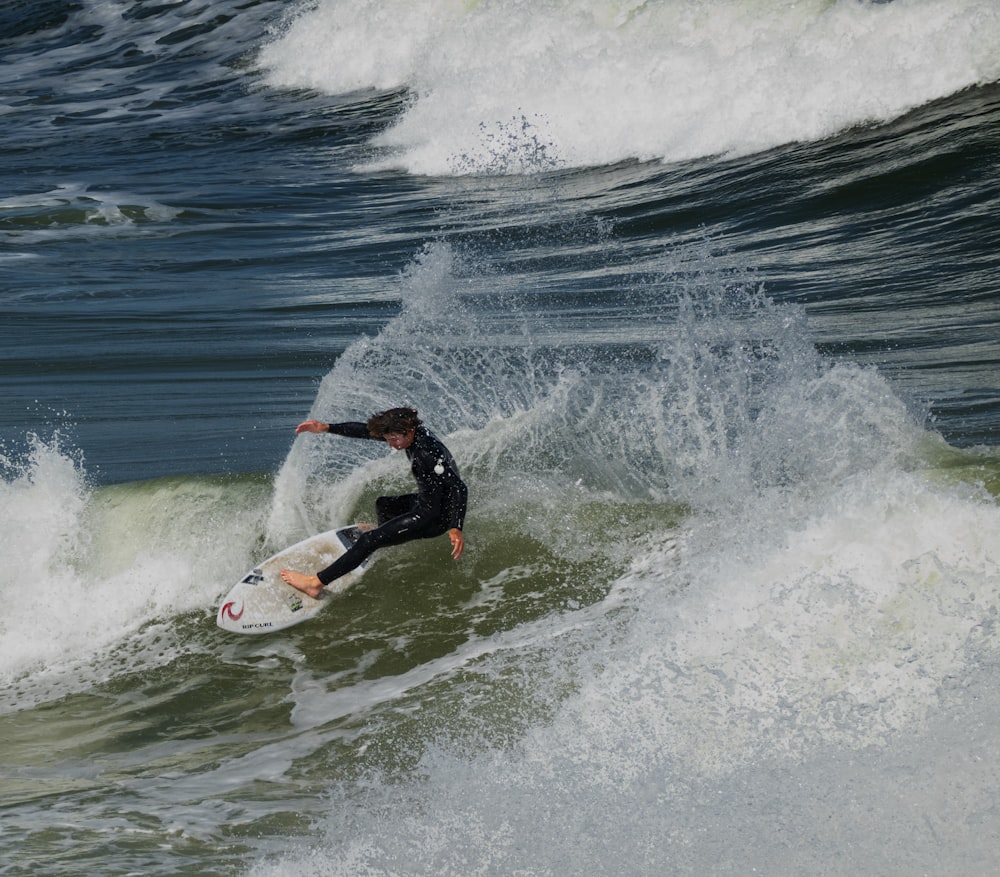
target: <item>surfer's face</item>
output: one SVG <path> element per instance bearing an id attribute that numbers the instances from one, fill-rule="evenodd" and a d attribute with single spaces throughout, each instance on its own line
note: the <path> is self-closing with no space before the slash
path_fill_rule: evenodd
<path id="1" fill-rule="evenodd" d="M 385 433 L 383 437 L 389 446 L 395 450 L 400 450 L 408 448 L 412 444 L 414 436 L 414 430 L 409 430 L 408 432 L 402 433 L 397 432 Z"/>

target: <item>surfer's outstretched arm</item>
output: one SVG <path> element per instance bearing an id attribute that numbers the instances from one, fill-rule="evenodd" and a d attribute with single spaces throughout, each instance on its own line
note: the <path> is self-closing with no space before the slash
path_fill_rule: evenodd
<path id="1" fill-rule="evenodd" d="M 337 423 L 329 423 L 314 419 L 310 419 L 301 423 L 296 427 L 295 434 L 312 433 L 321 434 L 326 433 L 351 438 L 368 439 L 381 441 L 383 436 L 377 436 L 370 433 L 366 423 L 353 421 Z"/>
<path id="2" fill-rule="evenodd" d="M 312 419 L 299 424 L 296 428 L 295 433 L 297 435 L 307 432 L 312 433 L 324 433 L 329 431 L 329 424 L 315 419 Z"/>

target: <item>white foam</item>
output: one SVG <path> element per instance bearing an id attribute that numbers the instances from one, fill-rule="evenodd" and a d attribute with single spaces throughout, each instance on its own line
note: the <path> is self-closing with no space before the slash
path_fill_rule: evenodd
<path id="1" fill-rule="evenodd" d="M 259 531 L 264 504 L 242 503 L 246 497 L 223 485 L 177 480 L 91 489 L 78 454 L 62 446 L 58 437 L 45 441 L 33 436 L 24 459 L 5 458 L 0 490 L 0 527 L 4 540 L 4 562 L 0 567 L 0 600 L 5 607 L 0 622 L 0 674 L 6 694 L 0 708 L 22 707 L 74 690 L 81 690 L 115 672 L 169 660 L 172 648 L 198 648 L 190 632 L 176 640 L 169 623 L 179 615 L 206 608 L 248 567 L 255 533 Z M 101 660 L 123 648 L 127 654 L 120 660 Z"/>
<path id="2" fill-rule="evenodd" d="M 413 873 L 749 873 L 748 862 L 767 873 L 842 873 L 814 868 L 819 853 L 847 841 L 852 852 L 843 871 L 860 872 L 872 854 L 909 862 L 914 849 L 927 850 L 925 813 L 949 836 L 961 839 L 968 805 L 941 806 L 933 788 L 912 795 L 914 818 L 871 825 L 862 818 L 831 824 L 827 805 L 842 774 L 856 783 L 837 800 L 871 812 L 907 795 L 915 772 L 932 762 L 937 744 L 924 728 L 949 722 L 949 709 L 979 710 L 985 721 L 1000 719 L 1000 699 L 974 703 L 964 688 L 988 693 L 1000 653 L 992 634 L 1000 605 L 1000 509 L 993 498 L 969 485 L 954 487 L 926 468 L 935 444 L 877 371 L 822 361 L 796 308 L 776 304 L 703 258 L 697 280 L 666 276 L 629 293 L 633 319 L 669 312 L 638 371 L 630 360 L 592 362 L 578 350 L 571 369 L 559 369 L 552 349 L 533 359 L 533 327 L 525 324 L 524 348 L 494 343 L 490 370 L 477 376 L 464 359 L 489 331 L 450 294 L 460 285 L 449 249 L 436 246 L 402 278 L 403 293 L 427 283 L 434 293 L 402 313 L 384 333 L 345 352 L 317 400 L 323 410 L 338 410 L 352 384 L 417 398 L 426 385 L 462 388 L 448 399 L 468 423 L 489 422 L 453 446 L 479 488 L 476 513 L 505 501 L 523 513 L 544 493 L 557 505 L 638 501 L 631 487 L 638 479 L 686 505 L 679 523 L 665 506 L 628 544 L 635 561 L 603 602 L 546 616 L 479 645 L 470 663 L 460 651 L 402 678 L 345 690 L 307 679 L 294 715 L 306 728 L 336 721 L 363 703 L 421 713 L 419 727 L 386 737 L 420 765 L 389 777 L 365 775 L 362 805 L 351 782 L 332 782 L 319 854 L 290 854 L 250 870 L 262 874 L 391 873 L 402 859 Z M 445 675 L 461 668 L 482 679 L 483 712 L 476 687 L 427 690 L 435 667 Z M 973 862 L 996 850 L 995 838 L 949 851 L 949 862 Z M 490 381 L 518 400 L 507 409 L 477 409 L 467 400 L 491 399 Z M 773 814 L 809 834 L 811 847 L 797 846 L 773 826 Z M 992 778 L 966 770 L 973 798 L 993 800 Z M 435 329 L 444 311 L 454 316 L 447 337 Z M 554 546 L 562 538 L 547 522 L 538 528 Z M 719 868 L 720 856 L 741 859 L 732 869 Z M 370 723 L 363 744 L 383 739 Z M 915 768 L 900 741 L 921 760 Z M 302 471 L 320 471 L 319 456 Z"/>
<path id="3" fill-rule="evenodd" d="M 544 654 L 540 644 L 559 630 L 548 671 L 557 688 L 571 680 L 576 693 L 509 746 L 444 739 L 425 747 L 415 782 L 372 778 L 360 799 L 331 786 L 323 843 L 251 867 L 253 875 L 394 873 L 404 856 L 410 873 L 752 873 L 897 873 L 942 857 L 943 868 L 971 873 L 997 855 L 996 837 L 967 830 L 993 807 L 996 773 L 988 754 L 996 744 L 1000 706 L 994 693 L 998 648 L 990 636 L 1000 604 L 1000 509 L 987 497 L 937 486 L 923 475 L 895 472 L 844 482 L 813 518 L 787 530 L 720 535 L 709 556 L 699 551 L 699 538 L 663 555 L 648 554 L 608 600 L 614 611 L 583 610 L 569 643 L 571 616 L 537 625 L 537 639 L 518 629 L 523 648 L 494 655 L 498 680 Z M 483 739 L 492 739 L 492 712 Z"/>
<path id="4" fill-rule="evenodd" d="M 394 152 L 385 162 L 424 174 L 463 172 L 479 165 L 490 172 L 547 169 L 554 161 L 576 166 L 604 164 L 632 158 L 673 161 L 708 155 L 746 153 L 789 142 L 821 138 L 852 125 L 890 118 L 969 86 L 1000 79 L 1000 8 L 990 0 L 896 0 L 890 3 L 808 0 L 799 3 L 721 0 L 644 2 L 507 2 L 459 3 L 446 0 L 365 0 L 351 4 L 322 0 L 311 4 L 259 55 L 269 83 L 276 87 L 307 87 L 337 95 L 363 89 L 409 89 L 413 97 L 399 121 L 377 141 Z"/>

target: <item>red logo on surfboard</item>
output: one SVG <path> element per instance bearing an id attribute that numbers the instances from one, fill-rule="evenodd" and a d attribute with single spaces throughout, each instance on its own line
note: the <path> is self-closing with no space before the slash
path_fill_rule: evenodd
<path id="1" fill-rule="evenodd" d="M 237 621 L 241 618 L 245 608 L 242 605 L 238 613 L 234 612 L 235 601 L 232 601 L 225 604 L 222 608 L 223 614 L 228 616 L 232 621 Z"/>

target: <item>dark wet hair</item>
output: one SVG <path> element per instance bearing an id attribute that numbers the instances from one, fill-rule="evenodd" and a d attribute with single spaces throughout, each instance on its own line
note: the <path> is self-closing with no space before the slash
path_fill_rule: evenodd
<path id="1" fill-rule="evenodd" d="M 373 415 L 369 418 L 366 424 L 370 435 L 377 438 L 382 438 L 388 434 L 405 434 L 421 425 L 417 410 L 408 407 L 390 409 Z"/>

